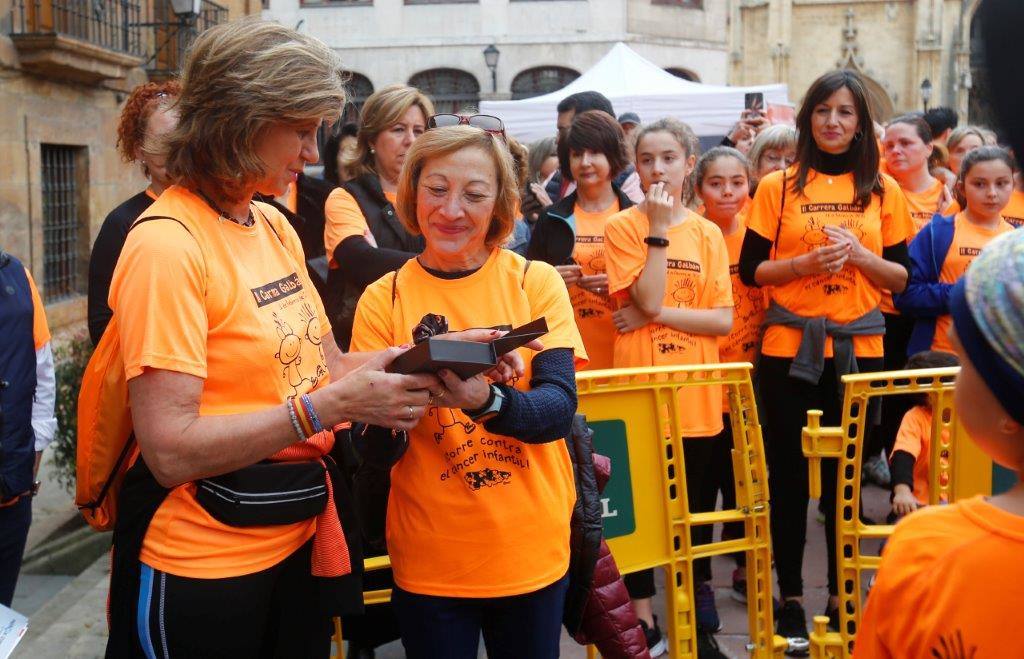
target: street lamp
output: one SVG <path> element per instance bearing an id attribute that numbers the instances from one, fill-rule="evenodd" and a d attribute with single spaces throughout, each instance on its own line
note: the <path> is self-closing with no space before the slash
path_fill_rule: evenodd
<path id="1" fill-rule="evenodd" d="M 201 10 L 201 4 L 202 0 L 170 0 L 171 7 L 174 14 L 180 18 L 185 19 L 198 15 Z"/>
<path id="2" fill-rule="evenodd" d="M 923 103 L 924 111 L 927 112 L 932 93 L 932 84 L 929 78 L 925 78 L 920 85 L 921 98 Z"/>
<path id="3" fill-rule="evenodd" d="M 494 44 L 490 44 L 483 50 L 483 54 L 486 65 L 490 70 L 492 75 L 492 92 L 497 93 L 496 70 L 500 54 L 500 52 Z"/>

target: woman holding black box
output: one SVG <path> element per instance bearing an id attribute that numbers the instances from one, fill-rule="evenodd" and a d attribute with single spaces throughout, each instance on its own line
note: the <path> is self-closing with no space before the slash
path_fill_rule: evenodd
<path id="1" fill-rule="evenodd" d="M 528 359 L 525 374 L 511 385 L 495 384 L 478 375 L 464 381 L 442 369 L 443 391 L 435 392 L 426 415 L 410 433 L 409 447 L 392 469 L 386 534 L 396 583 L 393 600 L 408 657 L 476 657 L 481 631 L 491 657 L 557 657 L 569 562 L 570 518 L 575 498 L 572 469 L 565 443 L 576 407 L 574 370 L 587 361 L 566 289 L 553 266 L 525 259 L 500 247 L 514 227 L 518 192 L 511 158 L 502 141 L 504 131 L 496 117 L 431 117 L 428 131 L 410 148 L 399 183 L 396 209 L 407 230 L 426 239 L 422 254 L 368 287 L 356 308 L 352 350 L 373 350 L 413 340 L 413 330 L 426 314 L 443 315 L 451 329 L 525 324 L 543 316 L 550 331 L 541 339 L 545 349 Z M 435 127 L 444 120 L 471 125 Z"/>

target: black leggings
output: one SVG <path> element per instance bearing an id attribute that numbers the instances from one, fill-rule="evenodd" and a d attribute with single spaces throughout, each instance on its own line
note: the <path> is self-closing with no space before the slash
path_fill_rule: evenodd
<path id="1" fill-rule="evenodd" d="M 723 431 L 713 438 L 712 455 L 707 477 L 703 478 L 701 501 L 703 510 L 714 510 L 719 491 L 722 495 L 722 510 L 736 509 L 735 484 L 732 459 L 733 439 L 730 414 L 723 414 Z M 721 540 L 726 540 L 742 538 L 745 531 L 743 522 L 729 522 L 722 525 Z M 736 552 L 731 555 L 739 568 L 746 565 L 746 552 Z"/>
<path id="2" fill-rule="evenodd" d="M 715 437 L 682 438 L 688 504 L 691 512 L 706 512 L 714 510 L 714 501 L 707 507 L 701 496 L 704 478 L 709 474 Z M 631 598 L 638 599 L 653 597 L 656 593 L 654 570 L 649 569 L 625 575 L 623 579 Z M 695 560 L 693 570 L 694 585 L 711 581 L 711 565 L 709 557 Z M 691 541 L 695 544 L 706 544 L 712 541 L 713 525 L 704 525 L 691 528 Z"/>
<path id="3" fill-rule="evenodd" d="M 807 461 L 802 452 L 801 436 L 810 408 L 823 410 L 822 425 L 838 425 L 841 419 L 841 402 L 833 359 L 826 359 L 820 382 L 814 385 L 789 376 L 792 359 L 762 356 L 759 369 L 759 389 L 767 434 L 766 448 L 771 504 L 770 513 L 773 553 L 782 598 L 803 596 L 802 567 L 807 531 L 807 514 L 809 497 Z M 837 460 L 822 460 L 821 474 L 822 490 L 821 502 L 825 519 L 825 530 L 828 555 L 828 590 L 831 595 L 837 595 L 835 517 Z M 883 365 L 883 358 L 858 358 L 860 372 L 879 371 Z"/>
<path id="4" fill-rule="evenodd" d="M 141 646 L 136 656 L 148 659 L 166 659 L 170 657 L 277 658 L 324 659 L 329 656 L 333 626 L 330 618 L 321 611 L 318 588 L 310 572 L 312 541 L 278 564 L 258 573 L 230 578 L 208 579 L 178 577 L 141 564 L 142 575 L 137 601 L 137 624 Z"/>
<path id="5" fill-rule="evenodd" d="M 887 456 L 891 458 L 892 451 L 902 418 L 913 405 L 915 396 L 905 395 L 892 395 L 881 398 L 881 424 L 873 429 L 866 444 L 864 457 L 876 456 L 884 447 Z M 913 319 L 905 315 L 885 314 L 886 333 L 884 337 L 884 370 L 891 371 L 905 368 L 908 357 L 907 350 L 914 323 Z"/>

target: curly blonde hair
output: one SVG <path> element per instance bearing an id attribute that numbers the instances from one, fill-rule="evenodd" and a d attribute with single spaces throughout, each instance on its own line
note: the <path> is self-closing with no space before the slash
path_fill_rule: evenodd
<path id="1" fill-rule="evenodd" d="M 240 199 L 246 188 L 265 175 L 265 164 L 257 153 L 258 142 L 268 127 L 280 124 L 299 124 L 320 118 L 332 122 L 339 117 L 345 101 L 345 73 L 336 53 L 319 40 L 272 22 L 256 19 L 243 19 L 212 27 L 201 34 L 189 49 L 181 78 L 182 90 L 176 106 L 179 112 L 178 126 L 167 138 L 168 173 L 187 187 L 196 188 L 200 181 L 214 185 L 228 199 Z"/>
<path id="2" fill-rule="evenodd" d="M 413 144 L 407 154 L 398 183 L 395 209 L 404 227 L 413 235 L 420 235 L 417 214 L 417 189 L 421 174 L 428 161 L 466 149 L 477 148 L 489 155 L 496 168 L 497 190 L 493 216 L 485 238 L 485 244 L 489 248 L 503 245 L 513 229 L 519 205 L 519 194 L 516 169 L 510 152 L 499 139 L 480 129 L 466 125 L 459 125 L 428 130 Z"/>

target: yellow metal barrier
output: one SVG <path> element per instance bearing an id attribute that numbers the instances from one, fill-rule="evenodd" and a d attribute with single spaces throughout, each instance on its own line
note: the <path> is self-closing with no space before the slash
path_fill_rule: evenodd
<path id="1" fill-rule="evenodd" d="M 750 640 L 747 648 L 753 658 L 779 657 L 786 646 L 785 640 L 774 636 L 767 473 L 761 432 L 750 376 L 750 363 L 592 371 L 577 374 L 578 408 L 595 432 L 595 451 L 612 458 L 612 476 L 603 498 L 605 536 L 622 574 L 649 568 L 665 568 L 670 655 L 676 659 L 697 657 L 696 628 L 692 566 L 695 559 L 742 551 L 747 553 L 748 613 Z M 688 510 L 684 461 L 680 446 L 682 415 L 678 400 L 680 389 L 696 386 L 722 386 L 728 395 L 734 442 L 732 450 L 737 509 L 693 514 Z M 690 527 L 737 521 L 744 523 L 744 538 L 700 545 L 691 543 Z M 390 589 L 364 593 L 367 605 L 389 602 Z M 386 556 L 365 561 L 366 571 L 387 568 L 390 564 Z M 335 639 L 337 657 L 345 658 L 339 625 Z"/>
<path id="2" fill-rule="evenodd" d="M 933 425 L 931 442 L 929 504 L 936 505 L 992 491 L 993 464 L 966 436 L 956 418 L 953 406 L 954 380 L 960 368 L 947 368 L 848 375 L 844 377 L 844 400 L 841 426 L 821 426 L 822 411 L 808 411 L 808 425 L 803 429 L 802 442 L 804 455 L 808 458 L 810 496 L 819 499 L 821 494 L 820 463 L 823 458 L 838 459 L 836 530 L 837 536 L 837 572 L 839 580 L 840 633 L 827 631 L 827 617 L 816 616 L 810 637 L 811 657 L 849 658 L 852 654 L 857 625 L 862 615 L 862 573 L 866 570 L 877 570 L 881 557 L 863 552 L 862 541 L 889 537 L 894 527 L 890 525 L 867 525 L 860 522 L 860 507 L 862 448 L 866 429 L 869 404 L 874 397 L 927 393 L 932 409 Z"/>
<path id="3" fill-rule="evenodd" d="M 612 457 L 614 479 L 628 477 L 626 488 L 610 483 L 604 494 L 606 539 L 623 574 L 657 566 L 666 569 L 667 627 L 672 657 L 696 657 L 696 625 L 692 568 L 694 559 L 742 551 L 747 553 L 749 651 L 753 657 L 773 657 L 785 647 L 784 639 L 774 637 L 767 474 L 761 433 L 750 376 L 751 364 L 724 364 L 718 365 L 594 371 L 577 374 L 579 409 L 594 430 L 595 451 Z M 696 386 L 722 386 L 728 394 L 734 442 L 733 457 L 737 509 L 716 512 L 690 513 L 687 503 L 684 456 L 680 448 L 682 413 L 677 399 L 681 389 Z M 690 530 L 692 526 L 740 521 L 745 529 L 743 538 L 701 545 L 692 544 Z"/>

